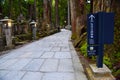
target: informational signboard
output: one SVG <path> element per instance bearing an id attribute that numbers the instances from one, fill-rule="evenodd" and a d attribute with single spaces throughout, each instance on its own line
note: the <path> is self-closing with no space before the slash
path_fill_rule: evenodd
<path id="1" fill-rule="evenodd" d="M 103 20 L 100 21 L 104 21 L 100 24 L 103 24 L 103 28 L 104 32 L 103 36 L 104 38 L 103 37 L 104 41 L 104 44 L 112 44 L 114 40 L 114 13 L 107 13 L 103 12 L 105 13 L 99 13 L 99 17 L 103 16 Z"/>
<path id="2" fill-rule="evenodd" d="M 88 24 L 87 30 L 88 36 L 87 34 L 88 40 L 87 38 L 88 48 L 87 46 L 88 50 L 87 48 L 88 56 L 97 55 L 97 53 L 98 49 L 97 51 L 98 44 L 97 46 L 98 42 L 98 25 L 97 27 L 98 23 L 98 18 L 97 20 L 98 16 L 97 18 L 98 14 L 88 14 L 87 19 L 87 26 Z"/>
<path id="3" fill-rule="evenodd" d="M 114 35 L 114 13 L 109 13 L 101 12 L 97 12 L 99 13 L 89 14 L 87 16 L 87 42 L 88 46 L 87 48 L 88 56 L 93 56 L 93 55 L 97 56 L 97 65 L 99 68 L 103 67 L 103 60 L 104 44 L 111 44 L 113 43 Z"/>
<path id="4" fill-rule="evenodd" d="M 89 56 L 96 56 L 98 52 L 98 45 L 88 45 L 87 49 L 88 55 Z"/>
<path id="5" fill-rule="evenodd" d="M 98 21 L 97 17 L 98 19 L 97 14 L 89 14 L 87 18 L 87 22 L 88 28 L 87 26 L 88 38 L 88 44 L 98 44 L 98 25 L 97 27 L 98 23 Z"/>

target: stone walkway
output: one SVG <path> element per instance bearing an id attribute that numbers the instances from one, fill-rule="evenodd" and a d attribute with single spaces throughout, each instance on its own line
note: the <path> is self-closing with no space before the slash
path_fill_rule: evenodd
<path id="1" fill-rule="evenodd" d="M 71 32 L 67 30 L 61 29 L 63 30 L 59 33 L 44 38 L 35 42 L 29 44 L 18 49 L 12 51 L 7 54 L 0 56 L 0 80 L 87 80 L 87 79 L 82 66 L 76 53 L 73 47 L 71 41 L 70 43 L 70 38 Z"/>

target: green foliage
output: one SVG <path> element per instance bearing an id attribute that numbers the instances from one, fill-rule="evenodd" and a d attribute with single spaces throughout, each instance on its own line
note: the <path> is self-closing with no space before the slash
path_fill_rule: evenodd
<path id="1" fill-rule="evenodd" d="M 59 23 L 62 27 L 65 23 L 64 21 L 68 20 L 67 19 L 67 1 L 69 0 L 59 0 L 59 7 L 58 5 L 59 9 Z M 55 0 L 52 0 L 52 20 L 55 24 Z"/>
<path id="2" fill-rule="evenodd" d="M 49 32 L 49 35 L 51 35 L 58 32 L 58 30 L 56 29 L 52 30 Z"/>
<path id="3" fill-rule="evenodd" d="M 21 41 L 30 40 L 32 40 L 32 33 L 27 33 L 29 34 L 23 34 L 15 36 L 16 38 L 17 36 L 16 40 L 17 38 Z"/>
<path id="4" fill-rule="evenodd" d="M 59 16 L 60 20 L 60 25 L 62 26 L 66 24 L 67 23 L 63 22 L 67 20 L 67 10 L 68 6 L 67 1 L 69 0 L 59 0 L 59 14 L 60 18 Z"/>
<path id="5" fill-rule="evenodd" d="M 34 3 L 34 0 L 25 0 L 27 3 L 32 4 Z"/>
<path id="6" fill-rule="evenodd" d="M 120 75 L 120 70 L 116 70 L 118 71 L 115 71 L 114 76 L 116 76 Z"/>
<path id="7" fill-rule="evenodd" d="M 103 63 L 107 65 L 108 66 L 110 67 L 108 68 L 112 68 L 112 63 L 109 57 L 105 56 L 104 55 Z"/>
<path id="8" fill-rule="evenodd" d="M 87 42 L 84 42 L 80 48 L 81 52 L 84 56 L 87 56 Z"/>
<path id="9" fill-rule="evenodd" d="M 89 4 L 85 5 L 85 7 L 88 14 L 90 11 L 90 4 Z"/>
<path id="10" fill-rule="evenodd" d="M 117 60 L 118 59 L 119 62 L 120 60 L 120 52 L 117 52 L 116 55 Z"/>

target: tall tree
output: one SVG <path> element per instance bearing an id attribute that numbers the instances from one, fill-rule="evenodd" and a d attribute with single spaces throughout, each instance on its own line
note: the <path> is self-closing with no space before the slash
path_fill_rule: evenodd
<path id="1" fill-rule="evenodd" d="M 48 5 L 47 3 L 48 7 L 48 22 L 50 25 L 51 17 L 51 0 L 48 0 Z"/>
<path id="2" fill-rule="evenodd" d="M 12 0 L 9 0 L 9 9 L 8 13 L 10 13 L 8 15 L 10 19 L 12 15 Z"/>
<path id="3" fill-rule="evenodd" d="M 76 34 L 76 20 L 75 22 L 76 18 L 75 5 L 75 1 L 74 0 L 70 0 L 71 12 L 71 19 L 72 31 L 73 34 Z"/>
<path id="4" fill-rule="evenodd" d="M 33 19 L 36 21 L 37 14 L 36 7 L 37 9 L 36 4 L 36 0 L 34 0 L 34 8 Z"/>
<path id="5" fill-rule="evenodd" d="M 0 0 L 0 20 L 2 17 L 2 6 L 3 0 Z"/>
<path id="6" fill-rule="evenodd" d="M 43 17 L 45 21 L 48 19 L 48 0 L 44 0 L 43 3 L 44 8 Z"/>
<path id="7" fill-rule="evenodd" d="M 57 29 L 58 27 L 58 32 L 60 30 L 59 21 L 59 11 L 58 13 L 59 9 L 58 7 L 59 3 L 59 0 L 55 0 L 55 14 L 56 18 L 55 16 L 56 20 L 55 18 L 56 24 Z"/>

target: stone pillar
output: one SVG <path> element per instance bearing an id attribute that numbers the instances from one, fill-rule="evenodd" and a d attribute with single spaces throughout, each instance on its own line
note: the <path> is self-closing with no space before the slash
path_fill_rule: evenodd
<path id="1" fill-rule="evenodd" d="M 8 48 L 12 48 L 12 41 L 11 28 L 7 26 L 9 25 L 5 25 L 5 30 L 6 42 Z"/>
<path id="2" fill-rule="evenodd" d="M 36 30 L 37 30 L 35 26 L 36 25 L 32 25 L 32 30 L 33 36 L 33 40 L 36 40 Z"/>

